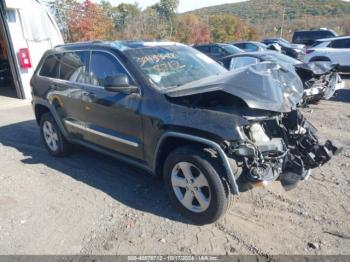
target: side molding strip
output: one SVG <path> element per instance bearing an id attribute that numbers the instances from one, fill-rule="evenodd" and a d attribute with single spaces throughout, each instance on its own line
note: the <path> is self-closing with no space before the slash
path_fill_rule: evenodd
<path id="1" fill-rule="evenodd" d="M 233 172 L 227 156 L 220 146 L 216 143 L 210 140 L 201 137 L 185 134 L 174 132 L 168 132 L 162 136 L 156 148 L 157 156 L 155 159 L 156 162 L 158 158 L 158 153 L 160 146 L 165 139 L 169 137 L 176 137 L 205 144 L 215 149 L 219 155 L 222 160 L 227 173 L 228 183 L 229 181 L 231 191 L 235 194 L 239 196 L 239 189 Z"/>
<path id="2" fill-rule="evenodd" d="M 112 140 L 129 145 L 129 146 L 138 147 L 139 145 L 138 143 L 132 142 L 128 140 L 124 139 L 114 136 L 98 131 L 84 126 L 78 124 L 68 120 L 64 120 L 65 124 L 80 129 L 84 131 L 98 135 L 106 138 Z"/>

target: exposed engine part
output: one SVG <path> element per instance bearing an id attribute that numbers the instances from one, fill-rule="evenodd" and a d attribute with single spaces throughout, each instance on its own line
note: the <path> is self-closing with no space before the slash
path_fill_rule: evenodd
<path id="1" fill-rule="evenodd" d="M 244 128 L 248 140 L 240 143 L 232 143 L 228 149 L 229 155 L 237 159 L 240 159 L 244 164 L 243 168 L 246 172 L 245 176 L 248 181 L 257 182 L 270 182 L 279 178 L 284 186 L 291 188 L 299 181 L 306 179 L 310 176 L 311 170 L 328 162 L 334 154 L 338 153 L 339 149 L 333 145 L 329 140 L 323 145 L 320 144 L 316 135 L 317 131 L 297 110 L 293 111 L 273 120 L 254 121 L 251 125 Z"/>
<path id="2" fill-rule="evenodd" d="M 338 149 L 330 141 L 326 141 L 325 145 L 320 145 L 320 144 L 316 135 L 317 131 L 298 111 L 293 111 L 286 116 L 283 120 L 283 125 L 289 130 L 288 137 L 290 152 L 291 157 L 286 161 L 286 165 L 288 168 L 288 163 L 294 165 L 295 163 L 295 159 L 299 158 L 298 162 L 303 165 L 304 170 L 312 169 L 323 165 L 330 160 L 333 155 L 337 153 Z M 291 130 L 303 130 L 304 132 L 294 132 Z M 303 174 L 303 171 L 298 174 Z"/>
<path id="3" fill-rule="evenodd" d="M 265 144 L 271 141 L 271 140 L 266 134 L 262 127 L 259 123 L 255 123 L 250 126 L 248 131 L 249 135 L 249 136 L 253 142 L 259 145 L 260 144 Z"/>

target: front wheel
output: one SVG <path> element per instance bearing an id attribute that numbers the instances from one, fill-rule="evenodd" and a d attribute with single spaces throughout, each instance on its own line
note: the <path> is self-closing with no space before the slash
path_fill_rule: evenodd
<path id="1" fill-rule="evenodd" d="M 186 146 L 177 149 L 169 154 L 165 162 L 163 174 L 165 186 L 173 205 L 179 209 L 181 213 L 190 219 L 195 223 L 200 225 L 212 223 L 219 219 L 225 213 L 229 206 L 232 196 L 226 183 L 219 174 L 220 170 L 217 159 L 203 149 L 192 146 Z"/>

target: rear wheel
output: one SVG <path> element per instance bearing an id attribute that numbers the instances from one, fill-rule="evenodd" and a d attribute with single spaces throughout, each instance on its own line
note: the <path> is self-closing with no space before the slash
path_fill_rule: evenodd
<path id="1" fill-rule="evenodd" d="M 51 114 L 52 113 L 46 113 L 41 116 L 40 121 L 41 134 L 44 142 L 45 146 L 51 155 L 58 157 L 62 157 L 67 155 L 68 154 L 69 154 L 71 148 L 71 144 L 65 139 L 58 126 Z"/>
<path id="2" fill-rule="evenodd" d="M 219 219 L 226 211 L 229 207 L 231 194 L 228 189 L 227 183 L 222 178 L 219 174 L 220 170 L 217 166 L 218 160 L 201 148 L 190 146 L 186 146 L 177 149 L 169 154 L 165 162 L 163 171 L 165 187 L 174 206 L 178 208 L 180 212 L 197 224 L 207 224 L 212 223 Z"/>

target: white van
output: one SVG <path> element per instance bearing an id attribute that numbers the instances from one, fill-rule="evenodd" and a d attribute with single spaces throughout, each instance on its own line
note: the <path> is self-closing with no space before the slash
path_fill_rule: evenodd
<path id="1" fill-rule="evenodd" d="M 59 29 L 54 19 L 46 8 L 45 5 L 38 0 L 4 0 L 0 2 L 0 96 L 9 96 L 24 99 L 31 99 L 31 95 L 30 80 L 33 73 L 43 54 L 46 50 L 58 45 L 63 44 L 63 39 Z"/>

